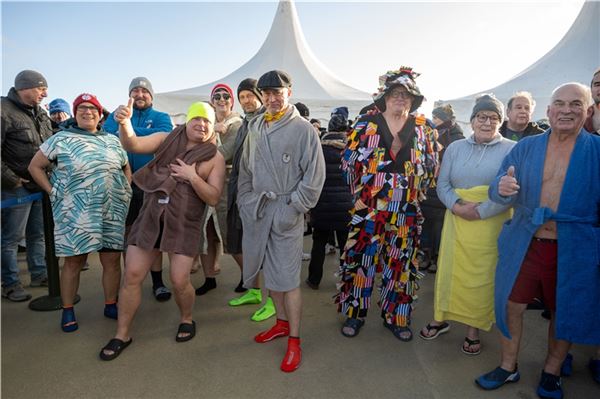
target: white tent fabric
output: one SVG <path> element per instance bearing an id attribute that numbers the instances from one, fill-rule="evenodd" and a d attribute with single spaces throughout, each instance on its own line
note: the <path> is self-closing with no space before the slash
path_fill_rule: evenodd
<path id="1" fill-rule="evenodd" d="M 469 123 L 470 114 L 477 96 L 481 93 L 492 93 L 505 104 L 516 91 L 527 91 L 531 92 L 537 104 L 533 116 L 533 120 L 538 120 L 545 117 L 547 105 L 549 104 L 553 89 L 563 83 L 576 81 L 588 85 L 591 80 L 593 73 L 600 65 L 600 10 L 600 2 L 587 0 L 584 4 L 578 16 L 572 26 L 559 43 L 535 63 L 508 81 L 500 85 L 478 93 L 451 100 L 436 102 L 436 106 L 445 103 L 450 103 L 454 109 L 457 121 L 464 125 Z"/>
<path id="2" fill-rule="evenodd" d="M 301 101 L 307 104 L 311 110 L 311 117 L 313 108 L 322 107 L 324 112 L 317 112 L 323 114 L 335 106 L 346 105 L 354 108 L 368 104 L 371 100 L 369 94 L 348 86 L 339 80 L 318 61 L 309 48 L 303 35 L 294 3 L 289 0 L 280 0 L 269 34 L 262 46 L 254 57 L 229 75 L 210 83 L 197 87 L 176 91 L 155 94 L 154 102 L 157 108 L 173 115 L 185 113 L 189 105 L 195 101 L 208 100 L 212 89 L 216 83 L 226 83 L 235 90 L 238 84 L 244 79 L 250 77 L 258 78 L 269 70 L 280 69 L 289 73 L 292 78 L 293 102 Z"/>

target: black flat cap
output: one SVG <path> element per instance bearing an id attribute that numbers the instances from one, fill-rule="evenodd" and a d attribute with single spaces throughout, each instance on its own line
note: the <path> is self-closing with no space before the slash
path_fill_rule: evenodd
<path id="1" fill-rule="evenodd" d="M 274 70 L 266 73 L 261 76 L 258 81 L 257 86 L 259 90 L 270 88 L 287 88 L 291 87 L 292 83 L 291 78 L 286 72 L 279 70 Z"/>

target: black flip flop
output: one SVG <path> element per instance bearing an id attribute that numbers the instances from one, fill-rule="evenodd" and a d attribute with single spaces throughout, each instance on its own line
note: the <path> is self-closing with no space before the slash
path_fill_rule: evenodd
<path id="1" fill-rule="evenodd" d="M 181 323 L 178 328 L 177 334 L 175 338 L 176 342 L 185 342 L 190 340 L 195 337 L 196 331 L 196 325 L 195 321 L 192 321 L 192 323 Z M 189 334 L 180 338 L 179 334 L 180 334 L 184 333 L 182 334 Z"/>
<path id="2" fill-rule="evenodd" d="M 112 338 L 106 346 L 103 347 L 99 354 L 100 358 L 105 361 L 109 361 L 114 359 L 119 356 L 124 349 L 132 343 L 132 337 L 128 341 L 124 341 L 116 338 Z M 113 353 L 109 355 L 103 352 L 107 350 L 113 351 Z"/>
<path id="3" fill-rule="evenodd" d="M 441 324 L 436 326 L 437 325 L 432 325 L 428 323 L 425 327 L 425 328 L 429 334 L 430 331 L 435 331 L 435 335 L 427 336 L 422 333 L 422 331 L 419 332 L 419 335 L 422 339 L 427 340 L 431 340 L 435 339 L 440 335 L 445 333 L 449 331 L 450 327 L 449 323 L 445 322 Z"/>

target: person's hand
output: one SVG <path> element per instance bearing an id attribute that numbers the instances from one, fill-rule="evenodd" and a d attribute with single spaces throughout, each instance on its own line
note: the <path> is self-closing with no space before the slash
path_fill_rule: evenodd
<path id="1" fill-rule="evenodd" d="M 189 182 L 196 176 L 198 176 L 196 172 L 196 162 L 190 165 L 186 164 L 182 159 L 177 158 L 175 163 L 170 164 L 171 176 L 182 179 Z"/>
<path id="2" fill-rule="evenodd" d="M 129 98 L 128 103 L 127 105 L 121 105 L 115 110 L 114 114 L 114 118 L 119 124 L 123 124 L 127 123 L 128 120 L 129 122 L 133 113 L 133 106 L 134 100 L 133 98 Z"/>
<path id="3" fill-rule="evenodd" d="M 68 118 L 69 120 L 69 115 L 65 112 L 56 112 L 51 115 L 50 116 L 51 120 L 58 124 L 67 120 Z"/>
<path id="4" fill-rule="evenodd" d="M 21 178 L 19 177 L 16 184 L 15 183 L 15 188 L 17 188 L 22 187 L 25 183 L 29 183 L 30 181 L 26 179 Z"/>
<path id="5" fill-rule="evenodd" d="M 225 134 L 227 130 L 227 126 L 223 123 L 221 122 L 217 122 L 216 124 L 215 122 L 214 128 L 215 132 L 222 135 L 223 134 Z"/>
<path id="6" fill-rule="evenodd" d="M 462 218 L 469 221 L 476 220 L 480 220 L 480 216 L 478 212 L 477 208 L 479 204 L 478 203 L 465 201 L 460 200 L 459 202 L 455 203 L 451 210 L 453 214 Z"/>
<path id="7" fill-rule="evenodd" d="M 515 170 L 514 166 L 510 166 L 507 171 L 507 174 L 504 176 L 502 176 L 499 182 L 499 191 L 498 189 L 500 195 L 506 197 L 516 195 L 519 191 L 520 187 L 515 177 L 514 178 Z"/>

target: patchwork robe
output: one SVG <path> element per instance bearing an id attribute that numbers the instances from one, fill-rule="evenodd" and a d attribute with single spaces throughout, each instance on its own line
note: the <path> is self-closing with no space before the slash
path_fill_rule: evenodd
<path id="1" fill-rule="evenodd" d="M 267 289 L 282 292 L 289 291 L 299 286 L 302 248 L 303 244 L 303 215 L 317 203 L 325 178 L 325 163 L 318 135 L 310 123 L 302 118 L 294 106 L 290 105 L 281 119 L 267 123 L 263 114 L 250 121 L 248 126 L 249 130 L 240 162 L 238 182 L 238 206 L 243 226 L 243 278 L 245 287 L 251 287 L 260 269 L 264 271 L 264 284 Z"/>
<path id="2" fill-rule="evenodd" d="M 506 221 L 498 240 L 499 259 L 496 270 L 495 287 L 495 309 L 497 326 L 506 337 L 510 338 L 506 321 L 507 311 L 507 302 L 532 238 L 541 225 L 550 219 L 556 221 L 558 232 L 558 259 L 556 303 L 556 339 L 583 344 L 600 344 L 600 138 L 581 130 L 571 156 L 558 207 L 556 212 L 539 205 L 547 146 L 551 129 L 546 133 L 522 139 L 505 158 L 495 180 L 488 191 L 492 200 L 501 204 L 514 205 L 514 215 L 512 220 Z M 509 197 L 500 196 L 498 192 L 499 181 L 511 165 L 515 166 L 515 176 L 521 189 L 517 195 Z"/>

